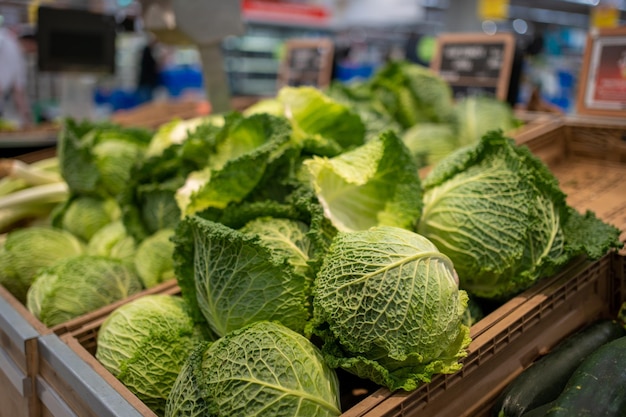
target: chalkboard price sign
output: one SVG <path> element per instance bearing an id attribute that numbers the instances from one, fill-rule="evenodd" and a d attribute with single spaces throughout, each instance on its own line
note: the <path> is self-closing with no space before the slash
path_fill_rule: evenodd
<path id="1" fill-rule="evenodd" d="M 451 85 L 455 98 L 471 95 L 481 94 L 495 97 L 506 101 L 514 55 L 515 41 L 513 35 L 508 33 L 494 35 L 472 34 L 443 34 L 438 37 L 436 52 L 430 67 Z"/>
<path id="2" fill-rule="evenodd" d="M 279 72 L 278 83 L 279 88 L 285 86 L 311 86 L 321 88 L 327 87 L 330 82 L 332 69 L 334 46 L 331 40 L 327 38 L 313 38 L 309 39 L 291 39 L 285 42 L 285 54 L 281 63 L 281 67 Z"/>

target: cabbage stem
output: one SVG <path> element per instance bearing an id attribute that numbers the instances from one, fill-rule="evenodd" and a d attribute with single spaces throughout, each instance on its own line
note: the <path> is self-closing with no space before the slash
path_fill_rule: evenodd
<path id="1" fill-rule="evenodd" d="M 16 191 L 10 194 L 0 197 L 0 210 L 11 208 L 16 208 L 33 204 L 50 203 L 56 203 L 64 201 L 69 195 L 69 188 L 65 182 L 57 182 L 55 183 L 34 186 Z"/>
<path id="2" fill-rule="evenodd" d="M 41 167 L 32 164 L 28 164 L 22 161 L 15 159 L 0 159 L 0 176 L 24 180 L 29 186 L 33 186 L 61 182 L 62 178 L 58 172 L 50 171 L 43 169 L 47 165 L 42 163 Z M 55 158 L 50 158 L 50 164 L 54 164 Z"/>

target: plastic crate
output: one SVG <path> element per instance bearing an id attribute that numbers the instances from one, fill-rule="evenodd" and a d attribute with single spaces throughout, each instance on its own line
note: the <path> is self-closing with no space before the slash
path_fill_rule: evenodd
<path id="1" fill-rule="evenodd" d="M 602 316 L 608 316 L 618 309 L 620 302 L 624 298 L 623 277 L 616 274 L 616 266 L 619 260 L 615 254 L 609 254 L 595 262 L 579 259 L 574 261 L 558 275 L 543 280 L 531 289 L 515 297 L 489 314 L 471 328 L 472 342 L 460 372 L 449 375 L 436 375 L 432 381 L 411 392 L 391 392 L 387 389 L 365 384 L 357 379 L 345 381 L 340 374 L 342 384 L 342 396 L 350 396 L 344 404 L 349 404 L 349 408 L 344 408 L 343 417 L 415 416 L 477 416 L 478 399 L 483 398 L 484 402 L 492 400 L 507 382 L 540 354 L 570 333 Z M 95 358 L 97 334 L 104 317 L 75 330 L 65 333 L 61 338 L 71 350 L 104 380 L 108 382 L 129 404 L 141 404 L 138 398 L 119 383 Z M 154 412 L 137 409 L 144 416 L 154 417 Z"/>

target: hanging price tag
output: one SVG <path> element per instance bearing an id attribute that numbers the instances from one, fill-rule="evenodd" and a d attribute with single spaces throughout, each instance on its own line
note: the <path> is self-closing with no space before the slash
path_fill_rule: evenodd
<path id="1" fill-rule="evenodd" d="M 494 20 L 506 19 L 508 16 L 509 0 L 480 0 L 478 4 L 478 16 L 482 19 L 496 19 Z"/>
<path id="2" fill-rule="evenodd" d="M 607 4 L 605 5 L 599 5 L 591 9 L 591 26 L 598 28 L 613 28 L 618 26 L 619 22 L 620 11 L 615 5 Z"/>

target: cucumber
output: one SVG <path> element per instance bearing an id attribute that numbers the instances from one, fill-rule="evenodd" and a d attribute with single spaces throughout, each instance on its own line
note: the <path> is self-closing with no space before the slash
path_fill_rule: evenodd
<path id="1" fill-rule="evenodd" d="M 529 411 L 524 413 L 521 417 L 545 417 L 547 412 L 551 409 L 554 404 L 554 401 L 542 405 Z"/>
<path id="2" fill-rule="evenodd" d="M 600 347 L 586 358 L 575 371 L 568 381 L 566 386 L 546 415 L 546 417 L 622 417 L 626 415 L 626 337 L 621 337 Z"/>
<path id="3" fill-rule="evenodd" d="M 575 370 L 589 354 L 605 343 L 626 335 L 624 328 L 616 321 L 603 319 L 593 323 L 582 330 L 566 338 L 547 354 L 536 361 L 526 369 L 507 386 L 497 398 L 493 410 L 493 414 L 502 417 L 519 417 L 524 413 L 556 399 Z"/>

